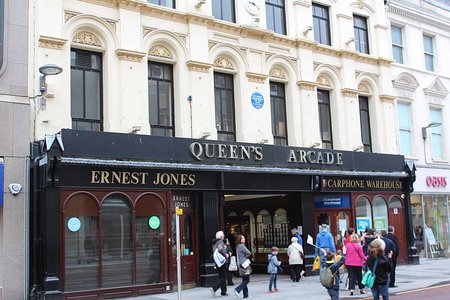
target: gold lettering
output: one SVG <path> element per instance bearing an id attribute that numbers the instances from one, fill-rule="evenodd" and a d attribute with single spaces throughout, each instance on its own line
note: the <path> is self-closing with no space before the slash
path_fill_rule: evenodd
<path id="1" fill-rule="evenodd" d="M 116 183 L 121 183 L 121 179 L 120 174 L 121 176 L 122 172 L 114 172 L 113 170 L 111 178 L 111 183 L 118 182 Z"/>
<path id="2" fill-rule="evenodd" d="M 190 174 L 189 177 L 189 185 L 194 186 L 196 183 L 196 178 L 195 174 Z"/>
<path id="3" fill-rule="evenodd" d="M 237 151 L 238 148 L 237 145 L 230 145 L 230 157 L 229 155 L 230 159 L 236 159 L 238 158 Z"/>
<path id="4" fill-rule="evenodd" d="M 323 161 L 323 156 L 322 152 L 318 152 L 317 155 L 317 163 L 322 164 L 323 164 L 324 160 Z"/>
<path id="5" fill-rule="evenodd" d="M 256 147 L 254 148 L 255 156 L 255 160 L 259 161 L 263 159 L 263 155 L 262 148 L 260 147 Z"/>
<path id="6" fill-rule="evenodd" d="M 296 156 L 294 150 L 291 149 L 289 152 L 288 162 L 297 162 Z"/>
<path id="7" fill-rule="evenodd" d="M 109 173 L 106 171 L 101 171 L 101 183 L 109 183 Z"/>
<path id="8" fill-rule="evenodd" d="M 307 155 L 306 151 L 302 150 L 300 150 L 299 153 L 300 153 L 300 157 L 299 162 L 301 163 L 305 163 L 307 162 L 306 157 L 306 153 Z"/>
<path id="9" fill-rule="evenodd" d="M 99 176 L 99 171 L 91 171 L 91 183 L 100 183 Z"/>

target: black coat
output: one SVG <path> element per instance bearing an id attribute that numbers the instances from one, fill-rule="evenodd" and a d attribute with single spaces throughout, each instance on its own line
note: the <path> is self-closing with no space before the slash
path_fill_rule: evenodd
<path id="1" fill-rule="evenodd" d="M 399 253 L 399 242 L 397 236 L 392 233 L 388 233 L 386 237 L 392 241 L 394 243 L 395 249 L 393 257 L 394 258 L 396 259 L 398 257 Z"/>
<path id="2" fill-rule="evenodd" d="M 393 256 L 395 256 L 396 252 L 396 248 L 393 241 L 386 237 L 382 237 L 384 238 L 380 238 L 385 242 L 386 245 L 385 250 L 385 256 L 388 256 L 391 250 L 393 252 Z"/>
<path id="3" fill-rule="evenodd" d="M 392 270 L 392 266 L 391 262 L 387 257 L 383 256 L 379 256 L 378 259 L 377 267 L 375 271 L 376 278 L 375 281 L 375 285 L 384 286 L 387 284 L 388 279 L 388 275 L 391 271 Z M 369 269 L 373 272 L 375 261 L 376 259 L 372 257 L 369 257 L 367 261 L 367 265 Z"/>

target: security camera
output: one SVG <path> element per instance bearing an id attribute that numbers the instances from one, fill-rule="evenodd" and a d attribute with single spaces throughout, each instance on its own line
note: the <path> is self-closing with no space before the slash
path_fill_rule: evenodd
<path id="1" fill-rule="evenodd" d="M 13 184 L 9 184 L 9 187 L 8 185 L 11 194 L 14 195 L 18 195 L 21 190 L 22 186 L 20 184 L 16 183 L 11 183 Z"/>

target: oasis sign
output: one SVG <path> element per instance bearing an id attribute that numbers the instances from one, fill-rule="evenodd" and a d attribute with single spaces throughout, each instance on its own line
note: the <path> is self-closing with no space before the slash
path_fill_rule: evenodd
<path id="1" fill-rule="evenodd" d="M 426 180 L 426 185 L 429 187 L 446 187 L 447 185 L 446 177 L 442 176 L 427 176 L 425 180 Z"/>

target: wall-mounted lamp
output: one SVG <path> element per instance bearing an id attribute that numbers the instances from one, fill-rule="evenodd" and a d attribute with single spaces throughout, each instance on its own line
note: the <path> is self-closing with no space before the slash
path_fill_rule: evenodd
<path id="1" fill-rule="evenodd" d="M 46 76 L 51 75 L 56 75 L 60 74 L 63 70 L 62 68 L 54 64 L 47 64 L 39 68 L 39 72 L 42 74 L 39 79 L 39 83 L 41 95 L 44 95 L 47 91 Z"/>
<path id="2" fill-rule="evenodd" d="M 316 148 L 320 147 L 321 143 L 319 142 L 314 143 L 311 147 L 312 148 Z"/>
<path id="3" fill-rule="evenodd" d="M 198 0 L 196 6 L 198 8 L 199 8 L 204 4 L 206 3 L 206 0 Z"/>
<path id="4" fill-rule="evenodd" d="M 427 129 L 430 128 L 434 127 L 438 127 L 442 125 L 442 123 L 434 122 L 431 123 L 424 127 L 422 127 L 422 136 L 424 140 L 427 139 Z"/>
<path id="5" fill-rule="evenodd" d="M 141 126 L 137 125 L 134 125 L 134 127 L 133 125 L 130 133 L 136 134 L 137 132 L 141 131 Z"/>
<path id="6" fill-rule="evenodd" d="M 211 133 L 209 132 L 203 132 L 202 135 L 201 139 L 205 139 L 211 135 Z"/>
<path id="7" fill-rule="evenodd" d="M 302 31 L 303 35 L 307 36 L 305 35 L 309 34 L 307 33 L 313 29 L 313 27 L 311 26 L 307 26 L 303 32 Z"/>
<path id="8" fill-rule="evenodd" d="M 358 152 L 363 152 L 364 146 L 363 145 L 359 145 L 357 146 L 352 150 Z"/>
<path id="9" fill-rule="evenodd" d="M 355 42 L 355 38 L 353 37 L 349 38 L 345 43 L 346 45 L 350 45 L 348 44 Z"/>

